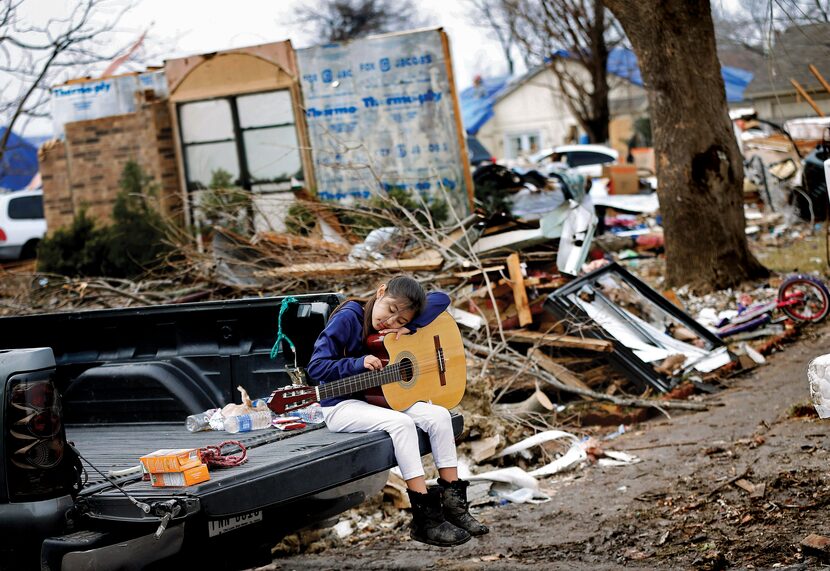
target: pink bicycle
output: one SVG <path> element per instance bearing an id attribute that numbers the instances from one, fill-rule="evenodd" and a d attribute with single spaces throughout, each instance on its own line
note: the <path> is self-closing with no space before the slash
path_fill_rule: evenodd
<path id="1" fill-rule="evenodd" d="M 752 305 L 746 308 L 737 316 L 717 329 L 717 334 L 722 338 L 739 333 L 752 330 L 773 321 L 773 313 L 779 309 L 789 318 L 798 322 L 818 322 L 824 320 L 830 311 L 830 292 L 825 284 L 820 280 L 812 276 L 799 274 L 790 277 L 783 282 L 779 288 L 776 300 L 766 303 Z"/>

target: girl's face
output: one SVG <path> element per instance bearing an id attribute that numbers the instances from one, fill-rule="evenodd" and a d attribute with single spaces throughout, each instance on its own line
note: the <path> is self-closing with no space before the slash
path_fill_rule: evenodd
<path id="1" fill-rule="evenodd" d="M 394 298 L 386 293 L 386 284 L 380 286 L 376 294 L 376 299 L 372 311 L 372 326 L 377 331 L 382 331 L 388 329 L 396 329 L 404 326 L 411 321 L 415 317 L 414 310 L 410 308 L 410 304 L 408 300 Z"/>

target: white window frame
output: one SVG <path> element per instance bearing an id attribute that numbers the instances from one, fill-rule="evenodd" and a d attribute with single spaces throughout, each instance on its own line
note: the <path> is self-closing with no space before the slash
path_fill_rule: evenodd
<path id="1" fill-rule="evenodd" d="M 505 159 L 517 159 L 521 156 L 527 156 L 531 154 L 530 147 L 530 137 L 536 137 L 538 141 L 538 148 L 533 152 L 538 152 L 544 148 L 543 130 L 522 130 L 524 131 L 509 132 L 504 134 L 504 139 Z M 518 137 L 520 143 L 520 147 L 519 156 L 510 156 L 514 150 L 510 142 Z"/>

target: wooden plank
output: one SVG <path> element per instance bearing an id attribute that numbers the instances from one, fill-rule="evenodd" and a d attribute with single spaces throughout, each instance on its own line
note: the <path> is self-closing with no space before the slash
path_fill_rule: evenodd
<path id="1" fill-rule="evenodd" d="M 830 554 L 830 538 L 813 533 L 811 533 L 800 542 L 800 545 L 806 549 L 804 550 L 811 554 L 816 553 L 825 556 Z"/>
<path id="2" fill-rule="evenodd" d="M 507 223 L 495 226 L 489 226 L 483 231 L 482 235 L 487 236 L 495 234 L 500 233 L 513 229 L 517 227 L 517 222 L 509 222 Z"/>
<path id="3" fill-rule="evenodd" d="M 791 78 L 790 81 L 800 96 L 804 98 L 807 103 L 812 107 L 819 117 L 824 117 L 825 115 L 815 102 L 804 89 L 799 82 Z"/>
<path id="4" fill-rule="evenodd" d="M 448 81 L 450 96 L 449 100 L 452 104 L 457 137 L 457 142 L 460 154 L 458 158 L 460 165 L 467 165 L 469 161 L 466 144 L 466 132 L 463 126 L 459 98 L 457 94 L 448 35 L 443 29 L 439 29 Z M 468 212 L 473 212 L 475 208 L 474 203 L 474 185 L 472 177 L 472 169 L 463 167 L 462 171 L 467 191 L 467 202 Z"/>
<path id="5" fill-rule="evenodd" d="M 509 255 L 506 261 L 513 291 L 514 299 L 518 314 L 519 320 L 519 324 L 523 327 L 532 323 L 532 315 L 530 309 L 526 290 L 523 277 L 518 253 L 514 253 Z"/>
<path id="6" fill-rule="evenodd" d="M 434 271 L 440 269 L 444 262 L 443 257 L 435 251 L 429 255 L 411 259 L 347 262 L 298 264 L 288 267 L 274 268 L 255 273 L 260 276 L 277 278 L 288 277 L 335 276 L 353 274 L 357 272 L 367 272 L 387 270 L 414 271 Z"/>
<path id="7" fill-rule="evenodd" d="M 605 340 L 564 335 L 553 333 L 547 333 L 537 332 L 520 329 L 520 330 L 505 332 L 508 340 L 550 346 L 569 348 L 576 348 L 600 352 L 613 352 L 613 342 Z"/>
<path id="8" fill-rule="evenodd" d="M 587 390 L 591 390 L 589 386 L 585 383 L 571 371 L 562 365 L 556 362 L 550 357 L 539 351 L 532 348 L 527 351 L 528 357 L 543 369 L 552 374 L 560 381 L 564 384 L 573 387 Z"/>
<path id="9" fill-rule="evenodd" d="M 809 69 L 817 79 L 822 85 L 827 92 L 830 93 L 830 85 L 827 81 L 819 71 L 813 64 L 809 64 Z"/>
<path id="10" fill-rule="evenodd" d="M 346 255 L 351 251 L 351 246 L 345 243 L 337 243 L 315 238 L 267 231 L 257 234 L 251 242 L 255 245 L 264 244 L 277 246 L 283 248 L 295 249 L 296 248 L 304 248 L 344 255 Z"/>
<path id="11" fill-rule="evenodd" d="M 481 269 L 477 269 L 463 272 L 454 272 L 452 277 L 463 278 L 471 278 L 482 274 L 496 271 L 500 271 L 505 269 L 505 265 L 499 265 L 493 266 L 485 267 Z"/>

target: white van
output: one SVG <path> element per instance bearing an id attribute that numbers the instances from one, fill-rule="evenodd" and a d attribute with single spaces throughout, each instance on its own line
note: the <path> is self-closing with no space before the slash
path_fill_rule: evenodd
<path id="1" fill-rule="evenodd" d="M 42 190 L 8 192 L 0 194 L 0 259 L 14 260 L 24 258 L 33 258 L 36 254 L 36 248 L 38 243 L 46 233 L 46 222 L 44 217 L 43 198 Z"/>

